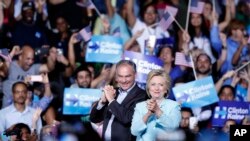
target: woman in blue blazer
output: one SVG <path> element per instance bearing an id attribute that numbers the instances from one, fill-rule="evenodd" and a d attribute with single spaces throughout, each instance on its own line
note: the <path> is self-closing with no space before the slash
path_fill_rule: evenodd
<path id="1" fill-rule="evenodd" d="M 150 98 L 149 100 L 136 104 L 135 110 L 132 121 L 131 132 L 133 135 L 137 137 L 136 140 L 139 141 L 152 141 L 156 140 L 157 134 L 178 128 L 181 120 L 180 106 L 177 102 L 167 99 L 166 98 L 167 95 L 170 88 L 171 81 L 169 76 L 164 70 L 160 69 L 156 70 L 153 70 L 148 74 L 146 86 L 146 91 Z"/>

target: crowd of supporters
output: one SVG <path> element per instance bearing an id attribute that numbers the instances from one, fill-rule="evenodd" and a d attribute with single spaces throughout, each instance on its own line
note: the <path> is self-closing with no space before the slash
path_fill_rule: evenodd
<path id="1" fill-rule="evenodd" d="M 121 71 L 121 76 L 119 74 L 119 66 L 93 62 L 86 62 L 86 51 L 88 42 L 79 37 L 79 31 L 89 25 L 92 35 L 105 35 L 114 36 L 114 32 L 118 26 L 120 30 L 119 36 L 122 40 L 123 52 L 128 51 L 136 52 L 145 55 L 154 56 L 163 62 L 163 69 L 170 77 L 169 85 L 166 89 L 168 95 L 166 99 L 176 101 L 172 87 L 211 76 L 213 80 L 219 101 L 227 101 L 250 102 L 250 64 L 238 70 L 242 66 L 250 61 L 250 0 L 199 0 L 205 4 L 201 13 L 191 13 L 189 0 L 94 0 L 90 1 L 92 5 L 88 5 L 89 0 L 0 0 L 0 135 L 0 140 L 102 140 L 117 140 L 112 138 L 106 139 L 106 133 L 105 118 L 103 121 L 93 122 L 91 117 L 96 117 L 92 115 L 63 115 L 63 102 L 64 88 L 85 88 L 101 89 L 108 93 L 117 87 L 124 87 L 118 77 L 132 77 L 123 75 L 127 74 Z M 181 107 L 182 102 L 178 101 L 181 108 L 179 125 L 175 132 L 160 133 L 157 140 L 185 140 L 206 140 L 211 134 L 218 140 L 229 140 L 229 126 L 238 124 L 250 125 L 250 108 L 247 115 L 239 123 L 232 119 L 228 119 L 221 128 L 212 126 L 212 118 L 217 102 L 203 107 L 193 108 Z M 169 6 L 175 7 L 178 11 L 174 18 L 174 22 L 164 31 L 159 24 L 165 9 Z M 181 52 L 186 55 L 191 55 L 194 64 L 191 68 L 183 65 L 175 65 L 175 52 Z M 172 39 L 168 43 L 160 45 L 155 51 L 146 41 L 152 37 L 159 39 Z M 106 97 L 100 100 L 107 102 L 110 107 L 114 106 L 113 100 L 120 97 Z M 152 95 L 148 90 L 149 81 L 145 84 L 138 83 L 139 87 L 147 91 L 148 95 Z M 133 135 L 139 136 L 134 128 L 134 121 L 128 120 Z M 109 115 L 113 123 L 117 122 L 117 115 L 113 113 Z M 198 121 L 190 128 L 190 120 L 193 116 Z M 141 112 L 133 102 L 134 112 Z M 127 108 L 120 100 L 117 104 Z M 94 107 L 101 106 L 100 102 L 92 106 Z M 127 92 L 135 85 L 128 86 Z M 151 111 L 157 111 L 156 116 L 160 109 L 154 109 Z M 177 112 L 176 119 L 176 123 L 179 117 Z M 156 101 L 150 101 L 152 105 Z M 123 116 L 127 116 L 125 111 Z"/>

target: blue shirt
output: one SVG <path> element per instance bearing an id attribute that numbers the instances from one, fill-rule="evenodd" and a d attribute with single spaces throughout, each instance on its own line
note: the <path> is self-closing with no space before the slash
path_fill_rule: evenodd
<path id="1" fill-rule="evenodd" d="M 247 101 L 247 88 L 242 87 L 240 84 L 237 84 L 235 88 L 236 88 L 236 101 L 248 102 Z"/>
<path id="2" fill-rule="evenodd" d="M 123 42 L 124 45 L 130 38 L 130 36 L 128 28 L 125 22 L 121 17 L 121 16 L 118 15 L 120 14 L 114 13 L 114 16 L 109 20 L 110 24 L 110 33 L 112 33 L 114 32 L 115 28 L 119 27 L 120 29 L 120 37 L 122 38 Z M 100 35 L 101 33 L 102 28 L 103 30 L 103 26 L 101 22 L 100 18 L 96 18 L 98 19 L 96 20 L 93 32 L 96 35 Z M 109 34 L 111 35 L 113 34 Z"/>
<path id="3" fill-rule="evenodd" d="M 228 71 L 233 69 L 232 62 L 231 64 L 233 56 L 238 48 L 240 44 L 236 41 L 235 41 L 230 37 L 228 38 L 227 39 L 227 56 L 226 60 L 221 67 L 221 74 L 225 74 Z M 210 34 L 212 47 L 213 47 L 216 52 L 220 55 L 221 54 L 222 44 L 222 43 L 219 36 L 219 31 L 218 26 L 212 26 Z M 247 50 L 246 47 L 244 47 L 241 54 L 243 55 L 247 54 Z"/>
<path id="4" fill-rule="evenodd" d="M 230 70 L 233 70 L 234 69 L 232 63 L 231 64 L 233 56 L 237 50 L 240 45 L 239 43 L 235 41 L 231 38 L 229 37 L 227 40 L 227 56 L 226 60 L 221 67 L 221 73 L 223 74 Z M 246 48 L 244 47 L 241 54 L 246 54 L 247 52 Z"/>
<path id="5" fill-rule="evenodd" d="M 148 111 L 146 101 L 136 104 L 135 110 L 132 121 L 131 132 L 133 135 L 137 137 L 136 141 L 152 141 L 156 139 L 157 135 L 159 133 L 178 128 L 181 120 L 181 116 L 180 107 L 178 103 L 174 101 L 168 99 L 164 99 L 160 104 L 160 108 L 163 112 L 163 114 L 158 118 L 154 115 L 150 116 L 146 124 L 145 122 L 144 124 L 143 117 L 147 112 Z"/>
<path id="6" fill-rule="evenodd" d="M 175 84 L 174 84 L 177 78 L 182 77 L 185 73 L 185 71 L 181 70 L 180 66 L 176 66 L 172 68 L 169 74 L 169 75 L 171 79 L 171 88 L 170 86 L 171 90 L 170 88 L 168 95 L 168 99 L 175 100 L 175 96 L 174 98 L 172 87 L 173 88 Z"/>
<path id="7" fill-rule="evenodd" d="M 49 96 L 43 96 L 42 98 L 37 101 L 32 101 L 31 105 L 30 106 L 30 107 L 35 108 L 41 108 L 43 112 L 45 109 L 46 111 L 46 109 L 49 105 L 53 98 L 53 96 L 47 97 Z"/>

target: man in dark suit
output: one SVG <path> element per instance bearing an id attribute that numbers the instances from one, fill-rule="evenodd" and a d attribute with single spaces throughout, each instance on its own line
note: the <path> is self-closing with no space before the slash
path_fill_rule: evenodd
<path id="1" fill-rule="evenodd" d="M 112 88 L 114 87 L 108 85 L 103 88 L 103 94 L 101 98 L 98 102 L 93 108 L 90 115 L 90 120 L 95 123 L 103 121 L 103 132 L 102 136 L 104 141 L 128 141 L 135 140 L 135 137 L 131 135 L 131 131 L 130 130 L 132 118 L 134 111 L 135 105 L 139 102 L 143 101 L 147 99 L 147 95 L 145 91 L 141 89 L 137 86 L 135 81 L 136 73 L 136 65 L 132 61 L 126 60 L 122 60 L 116 64 L 116 79 L 119 89 Z"/>

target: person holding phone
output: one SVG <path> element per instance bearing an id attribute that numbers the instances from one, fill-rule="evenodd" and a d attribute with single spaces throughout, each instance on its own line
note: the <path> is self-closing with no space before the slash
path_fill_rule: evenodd
<path id="1" fill-rule="evenodd" d="M 156 140 L 157 135 L 166 131 L 178 128 L 181 120 L 181 116 L 180 107 L 178 103 L 169 99 L 166 99 L 170 88 L 171 80 L 169 76 L 165 71 L 161 69 L 153 70 L 148 74 L 146 84 L 146 91 L 150 99 L 146 101 L 141 102 L 136 105 L 135 110 L 132 121 L 131 131 L 133 135 L 137 136 L 137 141 L 151 141 Z"/>
<path id="2" fill-rule="evenodd" d="M 157 25 L 157 21 L 158 13 L 156 8 L 155 7 L 153 2 L 150 2 L 146 4 L 140 8 L 140 17 L 136 17 L 136 15 L 133 9 L 135 1 L 136 0 L 128 0 L 127 3 L 127 18 L 128 16 L 127 20 L 128 24 L 131 29 L 132 36 L 133 35 L 137 34 L 137 32 L 143 30 L 140 36 L 136 39 L 140 47 L 140 50 L 142 54 L 147 54 L 147 50 L 144 45 L 145 45 L 145 40 L 147 40 L 150 38 L 154 40 L 166 37 L 170 37 L 170 35 L 168 31 L 166 30 L 161 30 L 163 29 L 159 26 L 155 26 Z"/>
<path id="3" fill-rule="evenodd" d="M 7 68 L 8 69 L 8 73 L 7 77 L 3 82 L 3 92 L 4 94 L 3 99 L 2 108 L 9 106 L 13 101 L 13 98 L 11 92 L 11 88 L 14 83 L 20 81 L 24 81 L 25 77 L 29 75 L 37 75 L 41 72 L 48 72 L 48 65 L 46 64 L 42 64 L 34 63 L 34 50 L 31 46 L 27 45 L 23 45 L 25 46 L 22 46 L 20 51 L 17 51 L 21 53 L 19 54 L 18 55 L 18 60 L 13 60 L 15 61 L 10 62 Z"/>

